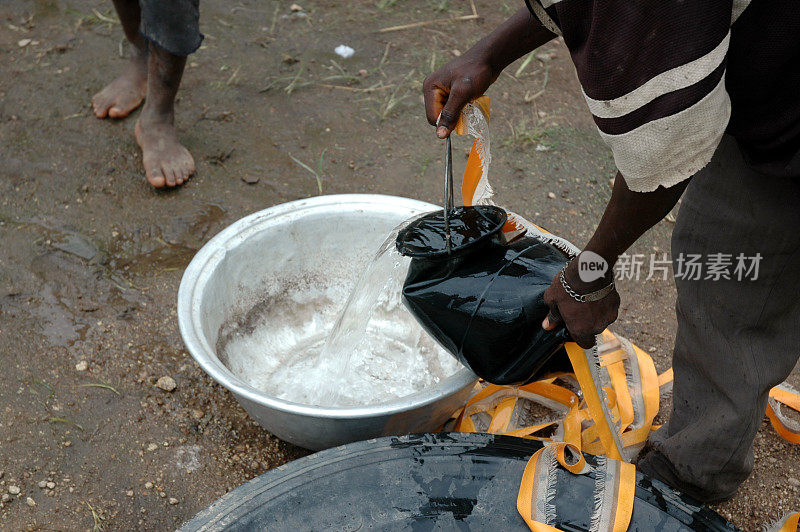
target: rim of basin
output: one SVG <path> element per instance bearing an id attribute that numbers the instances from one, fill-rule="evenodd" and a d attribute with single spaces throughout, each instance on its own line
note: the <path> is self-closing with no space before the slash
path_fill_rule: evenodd
<path id="1" fill-rule="evenodd" d="M 177 310 L 180 333 L 190 354 L 203 370 L 217 382 L 235 394 L 261 405 L 293 414 L 330 418 L 359 418 L 394 414 L 430 404 L 457 392 L 478 378 L 465 366 L 433 387 L 390 401 L 370 405 L 329 407 L 303 404 L 277 398 L 255 388 L 245 382 L 229 370 L 220 360 L 202 331 L 200 312 L 202 291 L 215 269 L 225 257 L 227 249 L 233 249 L 261 230 L 271 220 L 291 215 L 300 219 L 302 212 L 328 206 L 375 209 L 378 205 L 382 209 L 391 208 L 408 210 L 408 217 L 442 208 L 433 204 L 404 197 L 374 194 L 342 194 L 319 196 L 280 204 L 249 215 L 228 226 L 206 243 L 195 255 L 183 274 L 179 288 Z"/>

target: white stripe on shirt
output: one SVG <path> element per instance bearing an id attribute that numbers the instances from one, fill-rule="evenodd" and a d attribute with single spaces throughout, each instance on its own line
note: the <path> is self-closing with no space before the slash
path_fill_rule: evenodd
<path id="1" fill-rule="evenodd" d="M 668 188 L 690 177 L 703 168 L 711 159 L 729 121 L 731 110 L 730 100 L 725 89 L 724 75 L 717 86 L 699 102 L 675 114 L 654 120 L 624 134 L 611 135 L 600 132 L 601 137 L 613 150 L 615 163 L 630 189 L 636 192 L 650 192 L 661 186 Z"/>
<path id="2" fill-rule="evenodd" d="M 730 39 L 730 31 L 725 38 L 709 53 L 697 59 L 659 74 L 627 94 L 611 100 L 596 100 L 591 98 L 582 90 L 590 111 L 595 116 L 599 118 L 617 118 L 625 115 L 645 105 L 660 96 L 692 85 L 704 79 L 720 65 L 726 56 Z"/>
<path id="3" fill-rule="evenodd" d="M 742 13 L 749 5 L 751 0 L 733 0 L 731 25 L 739 18 Z"/>
<path id="4" fill-rule="evenodd" d="M 534 13 L 544 27 L 556 35 L 561 36 L 562 34 L 561 30 L 544 9 L 538 0 L 531 0 L 531 7 Z"/>

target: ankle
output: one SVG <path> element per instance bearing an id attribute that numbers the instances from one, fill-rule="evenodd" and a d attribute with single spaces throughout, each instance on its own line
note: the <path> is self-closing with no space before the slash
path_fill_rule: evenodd
<path id="1" fill-rule="evenodd" d="M 159 108 L 157 105 L 153 104 L 148 105 L 151 101 L 146 99 L 140 115 L 139 120 L 143 126 L 154 125 L 162 125 L 164 124 L 173 125 L 174 121 L 174 111 L 171 107 L 168 109 Z"/>

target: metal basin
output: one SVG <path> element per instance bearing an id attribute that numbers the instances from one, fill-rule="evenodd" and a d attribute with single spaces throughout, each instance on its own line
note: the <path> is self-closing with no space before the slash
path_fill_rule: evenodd
<path id="1" fill-rule="evenodd" d="M 272 434 L 300 446 L 315 450 L 380 436 L 435 431 L 464 403 L 477 378 L 465 367 L 431 388 L 395 400 L 371 406 L 329 408 L 295 403 L 271 396 L 251 386 L 232 373 L 218 358 L 215 348 L 222 323 L 252 307 L 275 279 L 303 272 L 323 278 L 345 274 L 352 283 L 392 228 L 413 215 L 434 210 L 437 206 L 416 200 L 391 196 L 354 194 L 323 196 L 283 204 L 255 213 L 236 222 L 218 234 L 197 253 L 184 273 L 178 295 L 178 317 L 181 334 L 190 354 L 211 377 L 231 392 L 250 415 Z"/>

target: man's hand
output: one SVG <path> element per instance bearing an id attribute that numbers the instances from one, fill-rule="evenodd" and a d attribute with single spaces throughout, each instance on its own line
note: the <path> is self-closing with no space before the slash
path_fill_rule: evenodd
<path id="1" fill-rule="evenodd" d="M 423 90 L 427 118 L 430 124 L 438 126 L 436 132 L 438 137 L 443 139 L 450 135 L 456 124 L 464 106 L 474 99 L 482 95 L 497 78 L 488 60 L 473 48 L 463 55 L 448 63 L 427 77 L 423 84 Z"/>
<path id="2" fill-rule="evenodd" d="M 585 247 L 585 251 L 590 251 L 604 260 L 609 265 L 604 277 L 590 283 L 583 283 L 578 274 L 578 260 L 572 260 L 565 272 L 566 283 L 578 294 L 587 294 L 600 289 L 609 284 L 613 278 L 613 269 L 617 259 L 624 252 L 647 230 L 669 213 L 689 183 L 689 178 L 669 188 L 658 187 L 655 191 L 643 193 L 630 191 L 622 175 L 617 173 L 611 198 L 594 234 Z M 551 310 L 550 314 L 543 322 L 542 327 L 549 330 L 564 322 L 572 337 L 581 347 L 588 348 L 595 344 L 595 336 L 616 320 L 620 303 L 619 294 L 614 290 L 601 300 L 581 303 L 572 298 L 561 285 L 559 273 L 545 293 L 544 298 Z"/>
<path id="3" fill-rule="evenodd" d="M 423 88 L 427 118 L 432 125 L 437 125 L 437 119 L 441 116 L 436 132 L 439 138 L 446 138 L 454 128 L 464 106 L 472 100 L 482 95 L 509 64 L 552 39 L 556 36 L 545 27 L 523 6 L 510 18 L 477 43 L 461 56 L 447 64 L 426 78 Z"/>
<path id="4" fill-rule="evenodd" d="M 595 335 L 599 334 L 609 325 L 617 319 L 620 302 L 620 298 L 615 288 L 601 300 L 590 302 L 578 302 L 569 295 L 562 286 L 559 272 L 554 279 L 544 295 L 544 300 L 551 309 L 541 326 L 547 330 L 551 330 L 564 322 L 571 336 L 580 347 L 587 349 L 595 345 Z M 576 271 L 577 260 L 573 260 L 565 272 L 566 281 L 571 288 L 580 294 L 585 294 L 593 292 L 602 288 L 612 281 L 608 278 L 603 278 L 594 283 L 584 283 L 580 281 Z"/>

